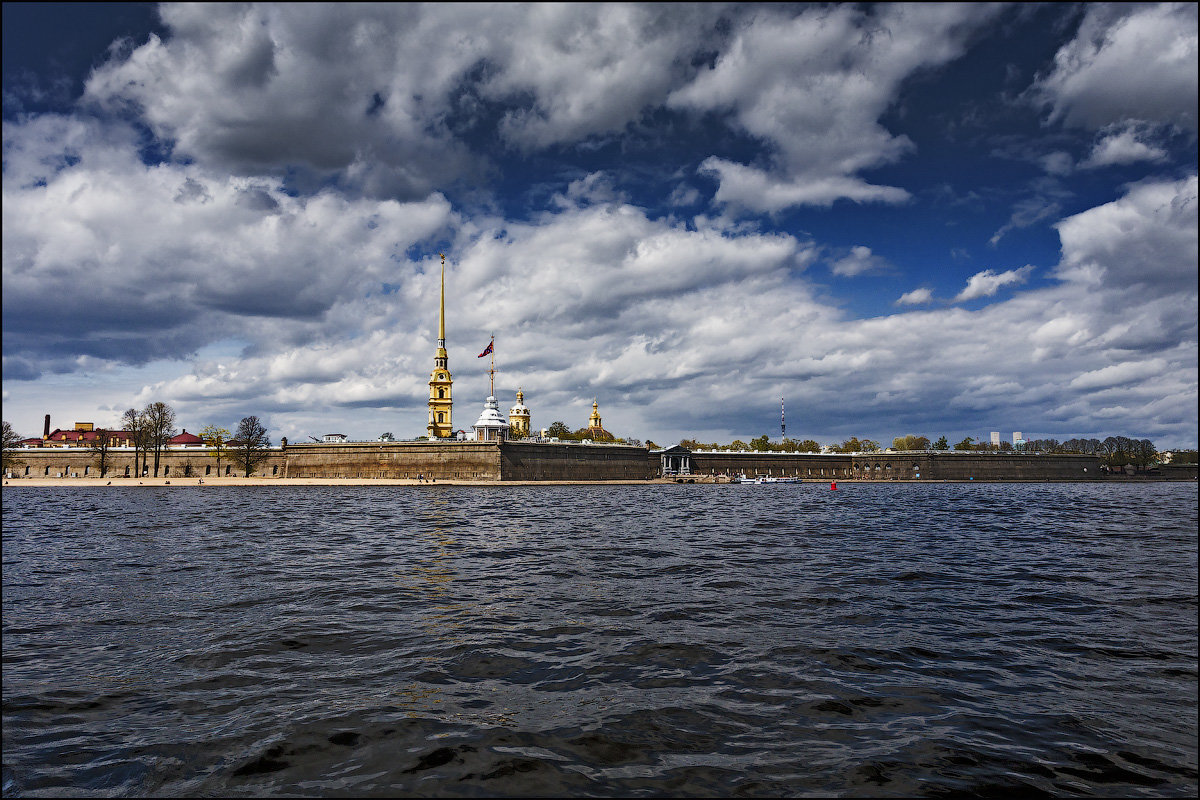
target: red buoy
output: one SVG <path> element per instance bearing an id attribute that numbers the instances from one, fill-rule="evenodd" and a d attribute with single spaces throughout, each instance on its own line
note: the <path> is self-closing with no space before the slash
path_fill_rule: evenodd
<path id="1" fill-rule="evenodd" d="M 832 481 L 834 482 L 831 482 L 831 486 L 830 489 L 835 491 L 837 490 L 836 481 Z"/>

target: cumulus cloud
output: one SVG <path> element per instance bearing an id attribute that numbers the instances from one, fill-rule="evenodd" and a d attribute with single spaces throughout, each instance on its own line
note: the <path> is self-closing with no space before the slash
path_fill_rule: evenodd
<path id="1" fill-rule="evenodd" d="M 99 66 L 87 82 L 85 100 L 110 111 L 134 110 L 160 137 L 173 142 L 177 154 L 248 173 L 303 167 L 315 175 L 314 184 L 330 176 L 375 195 L 419 198 L 457 178 L 478 177 L 486 167 L 470 143 L 476 137 L 500 136 L 516 149 L 533 149 L 621 130 L 649 105 L 660 104 L 673 84 L 683 79 L 692 54 L 719 16 L 719 7 L 625 4 L 610 6 L 532 4 L 483 7 L 459 4 L 359 6 L 351 15 L 335 5 L 230 4 L 208 7 L 164 3 L 159 12 L 171 35 L 166 41 L 155 36 L 123 58 Z"/>
<path id="2" fill-rule="evenodd" d="M 409 246 L 435 234 L 449 222 L 450 206 L 439 194 L 418 202 L 355 200 L 330 192 L 293 198 L 272 181 L 216 174 L 194 165 L 144 165 L 137 156 L 133 133 L 65 118 L 40 117 L 35 124 L 5 127 L 6 175 L 3 191 L 3 250 L 5 350 L 14 365 L 40 363 L 44 369 L 66 368 L 78 354 L 135 364 L 158 358 L 178 358 L 216 339 L 242 335 L 260 319 L 310 321 L 321 319 L 338 301 L 380 290 L 384 284 L 403 285 L 407 277 L 397 260 Z M 50 297 L 56 313 L 42 313 Z M 95 145 L 85 134 L 93 130 Z"/>
<path id="3" fill-rule="evenodd" d="M 1005 286 L 1024 283 L 1033 268 L 1031 264 L 1015 270 L 1010 270 L 998 273 L 992 270 L 985 270 L 975 274 L 968 279 L 966 287 L 954 298 L 954 302 L 962 302 L 983 297 L 993 296 L 1001 288 Z"/>
<path id="4" fill-rule="evenodd" d="M 1063 257 L 1056 270 L 1056 277 L 1089 285 L 1118 288 L 1127 296 L 1157 296 L 1172 293 L 1195 297 L 1197 273 L 1197 175 L 1176 181 L 1147 180 L 1135 185 L 1121 198 L 1064 219 L 1055 225 L 1062 241 Z"/>
<path id="5" fill-rule="evenodd" d="M 927 304 L 931 302 L 933 298 L 931 289 L 925 288 L 919 288 L 903 294 L 895 301 L 895 305 L 918 305 Z"/>
<path id="6" fill-rule="evenodd" d="M 833 274 L 846 277 L 854 277 L 865 273 L 881 271 L 887 269 L 889 265 L 885 259 L 873 253 L 869 247 L 860 245 L 852 247 L 848 253 L 834 262 L 830 267 Z"/>
<path id="7" fill-rule="evenodd" d="M 1038 77 L 1031 89 L 1032 95 L 1049 107 L 1051 121 L 1061 121 L 1068 125 L 1097 129 L 1134 120 L 1173 125 L 1195 132 L 1197 128 L 1197 6 L 1193 3 L 1164 3 L 1156 4 L 1090 4 L 1075 38 L 1057 52 L 1052 70 Z"/>
<path id="8" fill-rule="evenodd" d="M 777 211 L 793 205 L 826 205 L 843 198 L 859 202 L 902 202 L 910 195 L 899 187 L 872 185 L 856 175 L 862 170 L 894 162 L 914 148 L 908 137 L 890 134 L 878 120 L 892 102 L 902 81 L 919 69 L 942 65 L 960 55 L 970 31 L 996 14 L 994 7 L 945 5 L 883 6 L 871 11 L 841 5 L 806 9 L 795 16 L 770 8 L 759 8 L 739 20 L 731 42 L 712 66 L 669 95 L 669 106 L 705 113 L 727 114 L 745 132 L 774 146 L 774 162 L 769 169 L 714 156 L 701 166 L 720 180 L 717 201 L 760 211 Z"/>
<path id="9" fill-rule="evenodd" d="M 1153 142 L 1152 135 L 1144 125 L 1130 124 L 1110 126 L 1096 143 L 1087 159 L 1080 164 L 1080 168 L 1094 168 L 1112 165 L 1121 165 L 1144 161 L 1156 162 L 1164 160 L 1167 154 L 1162 148 Z"/>

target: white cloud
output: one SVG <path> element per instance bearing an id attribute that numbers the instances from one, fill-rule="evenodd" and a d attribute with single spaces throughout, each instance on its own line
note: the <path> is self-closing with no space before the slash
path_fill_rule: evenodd
<path id="1" fill-rule="evenodd" d="M 1171 293 L 1195 296 L 1197 273 L 1197 177 L 1193 175 L 1178 181 L 1145 181 L 1135 185 L 1122 198 L 1064 219 L 1056 224 L 1062 242 L 1063 256 L 1055 275 L 1062 279 L 1120 289 L 1128 297 L 1145 295 L 1156 296 Z"/>
<path id="2" fill-rule="evenodd" d="M 878 272 L 888 268 L 888 261 L 873 253 L 869 247 L 859 245 L 851 248 L 848 254 L 834 262 L 830 267 L 833 274 L 846 277 L 852 277 L 871 272 Z"/>
<path id="3" fill-rule="evenodd" d="M 895 303 L 895 305 L 921 305 L 930 303 L 933 299 L 931 290 L 927 288 L 919 288 L 903 294 Z"/>
<path id="4" fill-rule="evenodd" d="M 1053 69 L 1034 83 L 1032 93 L 1050 107 L 1050 119 L 1076 126 L 1098 129 L 1132 120 L 1174 125 L 1195 132 L 1197 128 L 1197 6 L 1193 3 L 1164 3 L 1156 4 L 1090 4 L 1075 39 L 1057 51 Z"/>
<path id="5" fill-rule="evenodd" d="M 1164 359 L 1151 359 L 1146 361 L 1134 361 L 1108 366 L 1081 374 L 1072 379 L 1069 385 L 1073 388 L 1091 390 L 1123 385 L 1159 376 L 1167 369 L 1168 365 Z"/>
<path id="6" fill-rule="evenodd" d="M 774 146 L 775 162 L 769 170 L 712 156 L 701 167 L 721 180 L 717 201 L 756 210 L 774 212 L 793 205 L 828 205 L 841 197 L 859 202 L 902 202 L 910 195 L 899 187 L 875 186 L 856 176 L 860 170 L 893 162 L 914 149 L 908 137 L 891 135 L 878 120 L 895 98 L 900 83 L 918 69 L 944 64 L 961 54 L 968 33 L 996 13 L 994 7 L 932 5 L 880 6 L 870 15 L 850 5 L 806 9 L 794 17 L 763 6 L 741 19 L 730 43 L 710 69 L 702 70 L 690 83 L 672 92 L 667 105 L 699 112 L 726 113 L 745 132 Z"/>
<path id="7" fill-rule="evenodd" d="M 1088 158 L 1080 164 L 1080 168 L 1094 168 L 1112 165 L 1120 165 L 1144 161 L 1157 162 L 1166 159 L 1166 152 L 1153 143 L 1150 133 L 1144 125 L 1128 124 L 1105 128 L 1102 136 L 1095 144 Z"/>
<path id="8" fill-rule="evenodd" d="M 975 274 L 968 279 L 966 287 L 955 297 L 953 302 L 962 302 L 983 297 L 995 295 L 998 290 L 1005 286 L 1024 283 L 1027 277 L 1033 270 L 1032 265 L 1027 265 L 1015 270 L 1010 270 L 998 273 L 991 270 L 985 270 Z"/>

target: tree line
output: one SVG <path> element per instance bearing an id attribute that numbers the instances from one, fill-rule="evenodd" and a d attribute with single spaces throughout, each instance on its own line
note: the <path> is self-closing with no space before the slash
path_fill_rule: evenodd
<path id="1" fill-rule="evenodd" d="M 163 453 L 179 432 L 176 427 L 177 413 L 171 406 L 156 400 L 139 409 L 130 407 L 121 415 L 119 428 L 98 427 L 94 431 L 95 437 L 88 446 L 101 477 L 106 477 L 118 455 L 115 449 L 118 433 L 134 447 L 134 471 L 136 475 L 158 477 Z M 235 465 L 248 476 L 269 457 L 271 443 L 267 430 L 258 417 L 253 415 L 242 419 L 233 432 L 215 425 L 207 425 L 198 435 L 211 450 L 216 461 L 218 475 L 224 459 Z M 22 439 L 8 422 L 3 421 L 3 472 L 21 463 L 14 449 Z"/>

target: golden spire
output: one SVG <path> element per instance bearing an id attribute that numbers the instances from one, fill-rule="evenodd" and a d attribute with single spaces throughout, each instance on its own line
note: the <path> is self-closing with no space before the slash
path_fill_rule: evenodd
<path id="1" fill-rule="evenodd" d="M 441 282 L 438 337 L 439 343 L 439 348 L 444 348 L 445 336 L 445 317 L 444 313 L 445 299 L 445 254 L 439 254 L 441 257 Z"/>

